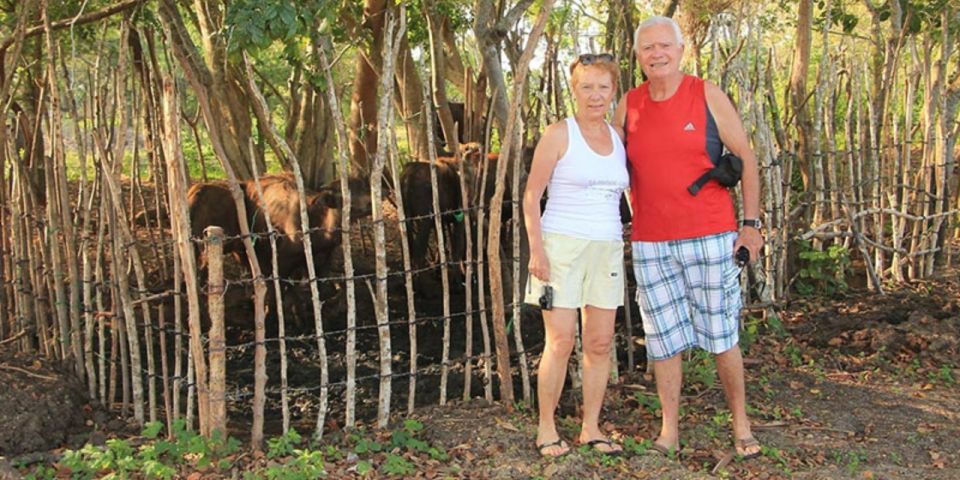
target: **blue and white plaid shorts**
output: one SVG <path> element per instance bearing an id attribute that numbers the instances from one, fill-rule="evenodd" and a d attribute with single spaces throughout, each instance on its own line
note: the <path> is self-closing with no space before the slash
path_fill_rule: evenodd
<path id="1" fill-rule="evenodd" d="M 742 304 L 738 268 L 734 259 L 733 245 L 737 237 L 736 231 L 689 239 L 658 242 L 633 242 L 633 262 L 637 283 L 637 301 L 640 307 L 649 358 L 656 360 L 664 360 L 695 346 L 715 354 L 727 351 L 739 342 L 739 314 Z"/>

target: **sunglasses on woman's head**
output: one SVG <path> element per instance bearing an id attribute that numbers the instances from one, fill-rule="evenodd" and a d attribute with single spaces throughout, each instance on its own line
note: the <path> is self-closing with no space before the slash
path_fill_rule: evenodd
<path id="1" fill-rule="evenodd" d="M 600 53 L 598 54 L 588 53 L 586 54 L 581 54 L 578 58 L 578 62 L 583 65 L 589 65 L 600 62 L 610 62 L 614 61 L 614 56 L 609 53 Z"/>

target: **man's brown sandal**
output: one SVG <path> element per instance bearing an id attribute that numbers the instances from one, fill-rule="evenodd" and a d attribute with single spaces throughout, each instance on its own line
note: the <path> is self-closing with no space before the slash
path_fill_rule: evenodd
<path id="1" fill-rule="evenodd" d="M 747 438 L 735 440 L 734 444 L 736 452 L 742 459 L 747 460 L 759 457 L 761 454 L 761 445 L 757 439 L 751 436 Z M 754 452 L 747 454 L 742 453 L 755 447 L 758 448 Z"/>

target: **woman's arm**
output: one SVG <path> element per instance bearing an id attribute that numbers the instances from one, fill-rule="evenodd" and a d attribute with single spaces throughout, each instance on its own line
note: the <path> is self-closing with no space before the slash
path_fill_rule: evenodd
<path id="1" fill-rule="evenodd" d="M 556 164 L 566 151 L 568 135 L 566 122 L 562 121 L 551 125 L 547 128 L 536 146 L 522 201 L 524 220 L 529 242 L 530 254 L 529 270 L 532 275 L 543 281 L 549 281 L 549 264 L 543 247 L 540 220 L 541 215 L 540 202 L 551 177 Z"/>

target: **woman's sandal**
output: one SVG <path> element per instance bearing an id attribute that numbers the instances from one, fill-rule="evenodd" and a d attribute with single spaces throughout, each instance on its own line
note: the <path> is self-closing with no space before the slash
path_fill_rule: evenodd
<path id="1" fill-rule="evenodd" d="M 602 439 L 597 439 L 591 440 L 582 444 L 590 447 L 594 451 L 601 454 L 611 456 L 616 456 L 621 455 L 623 451 L 622 447 L 618 449 L 615 449 L 615 446 L 620 446 L 607 439 L 600 438 Z M 611 449 L 609 450 L 602 450 L 596 447 L 598 445 L 605 445 Z"/>
<path id="2" fill-rule="evenodd" d="M 570 452 L 570 448 L 563 439 L 557 439 L 556 441 L 550 442 L 546 442 L 539 444 L 535 444 L 535 446 L 541 456 L 545 458 L 556 458 L 564 455 Z M 566 448 L 566 450 L 562 452 L 555 455 L 548 454 L 544 452 L 544 450 L 554 446 L 558 446 L 562 448 Z"/>
<path id="3" fill-rule="evenodd" d="M 742 439 L 736 439 L 734 443 L 736 453 L 743 459 L 747 460 L 759 457 L 761 454 L 761 445 L 757 439 L 753 436 Z M 756 447 L 756 451 L 748 454 L 743 454 L 746 450 Z"/>

